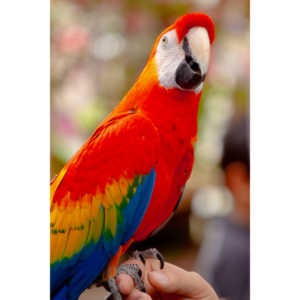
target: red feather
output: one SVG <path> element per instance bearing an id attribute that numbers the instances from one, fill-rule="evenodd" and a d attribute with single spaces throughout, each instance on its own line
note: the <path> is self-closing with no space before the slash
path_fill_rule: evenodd
<path id="1" fill-rule="evenodd" d="M 187 33 L 192 27 L 194 27 L 198 26 L 206 28 L 207 31 L 210 39 L 210 43 L 212 44 L 214 40 L 215 37 L 214 26 L 212 19 L 208 16 L 204 14 L 200 13 L 190 13 L 192 14 L 187 14 L 181 18 L 177 20 L 173 26 L 176 28 L 178 38 L 179 42 L 180 42 Z"/>

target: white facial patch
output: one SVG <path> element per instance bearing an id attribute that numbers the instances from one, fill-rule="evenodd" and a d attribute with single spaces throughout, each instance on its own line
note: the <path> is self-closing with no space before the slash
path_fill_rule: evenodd
<path id="1" fill-rule="evenodd" d="M 182 46 L 182 41 L 179 45 L 177 36 L 175 28 L 162 36 L 156 50 L 155 59 L 158 70 L 159 80 L 161 85 L 167 89 L 173 88 L 177 88 L 183 90 L 175 81 L 176 71 L 178 67 L 185 59 L 185 53 Z M 198 62 L 201 67 L 201 71 L 206 74 L 208 67 L 210 46 L 208 34 L 205 28 L 199 27 L 195 27 L 190 29 L 186 36 L 190 45 L 189 45 L 194 59 Z M 198 93 L 202 90 L 203 86 L 203 82 L 193 90 Z"/>
<path id="2" fill-rule="evenodd" d="M 157 47 L 155 56 L 156 64 L 158 68 L 159 78 L 160 84 L 167 89 L 174 88 L 180 88 L 175 81 L 175 75 L 178 65 L 184 60 L 185 56 L 184 51 L 178 41 L 177 35 L 175 29 L 174 29 L 163 35 Z"/>

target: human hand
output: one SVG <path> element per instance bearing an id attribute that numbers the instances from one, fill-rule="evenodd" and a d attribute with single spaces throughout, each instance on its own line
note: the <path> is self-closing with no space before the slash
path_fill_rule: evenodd
<path id="1" fill-rule="evenodd" d="M 141 261 L 134 259 L 130 259 L 124 263 L 138 264 L 143 273 L 142 278 L 144 282 L 147 294 L 140 291 L 134 287 L 134 283 L 131 277 L 125 274 L 121 274 L 117 277 L 117 281 L 120 292 L 126 300 L 154 300 L 158 299 L 163 300 L 178 300 L 182 299 L 205 300 L 219 300 L 219 299 L 212 287 L 200 275 L 195 272 L 189 272 L 169 263 L 165 263 L 164 269 L 160 269 L 159 261 L 155 259 L 146 259 L 146 265 L 142 265 Z"/>

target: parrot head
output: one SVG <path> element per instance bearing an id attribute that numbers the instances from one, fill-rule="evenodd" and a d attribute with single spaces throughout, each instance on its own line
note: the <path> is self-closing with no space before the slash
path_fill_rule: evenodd
<path id="1" fill-rule="evenodd" d="M 151 111 L 157 114 L 160 108 L 162 114 L 167 111 L 160 106 L 174 103 L 175 100 L 189 99 L 192 101 L 182 101 L 196 104 L 199 102 L 204 81 L 208 70 L 211 49 L 211 45 L 214 40 L 214 24 L 210 17 L 202 13 L 193 13 L 185 15 L 178 19 L 170 26 L 163 31 L 158 37 L 155 42 L 146 65 L 136 82 L 113 112 L 113 114 L 123 111 L 131 110 L 135 111 L 139 107 L 144 107 L 148 112 Z M 183 106 L 173 105 L 174 109 L 182 110 Z M 178 112 L 168 110 L 168 114 L 174 116 Z M 189 107 L 193 111 L 197 111 L 197 107 Z"/>
<path id="2" fill-rule="evenodd" d="M 175 21 L 175 23 L 163 31 L 158 37 L 151 52 L 147 65 L 155 65 L 155 76 L 160 86 L 166 89 L 177 89 L 187 91 L 194 91 L 197 95 L 202 89 L 208 68 L 210 56 L 210 46 L 213 42 L 214 38 L 214 25 L 210 17 L 201 13 L 187 14 Z"/>

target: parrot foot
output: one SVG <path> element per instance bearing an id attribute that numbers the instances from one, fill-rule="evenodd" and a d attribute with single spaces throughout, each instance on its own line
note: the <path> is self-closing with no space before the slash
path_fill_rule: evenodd
<path id="1" fill-rule="evenodd" d="M 128 275 L 134 280 L 135 286 L 137 289 L 143 292 L 147 292 L 146 291 L 144 284 L 142 280 L 142 272 L 138 265 L 136 264 L 123 264 L 118 267 L 115 277 L 109 279 L 104 285 L 104 286 L 107 290 L 111 292 L 111 294 L 107 296 L 105 300 L 122 300 L 122 296 L 119 291 L 116 281 L 116 277 L 121 274 L 126 274 Z"/>
<path id="2" fill-rule="evenodd" d="M 149 258 L 155 258 L 159 260 L 160 262 L 160 269 L 163 269 L 164 267 L 164 258 L 162 254 L 156 249 L 155 248 L 151 248 L 144 251 L 134 251 L 132 255 L 133 258 L 140 259 L 145 266 L 146 262 L 146 259 Z"/>

